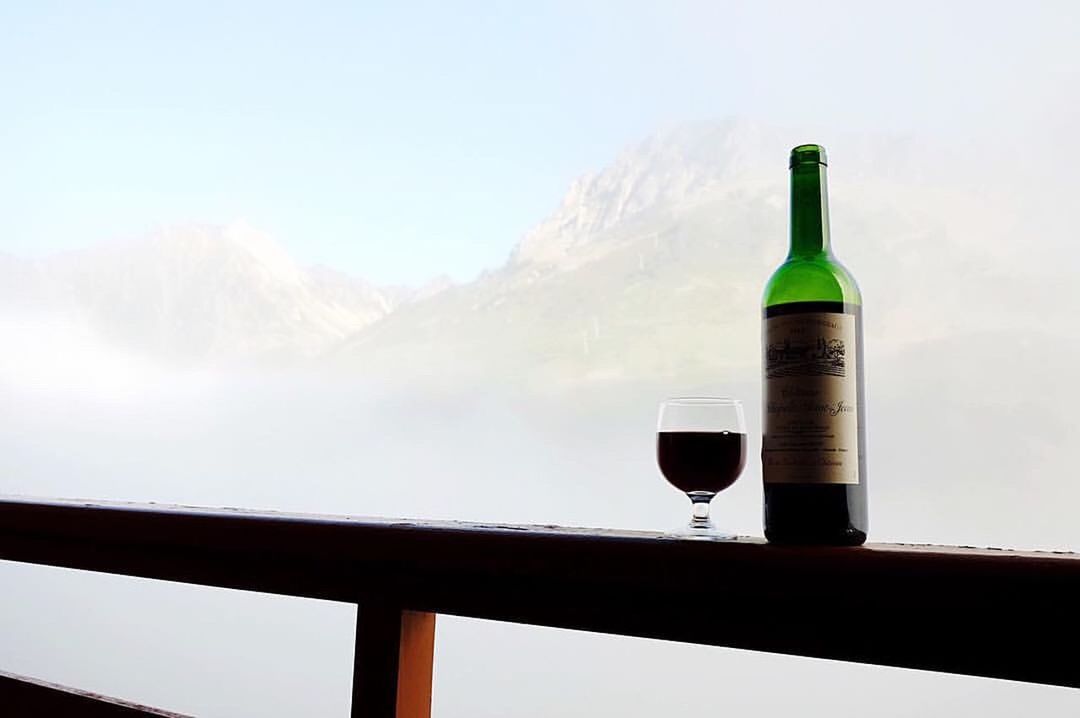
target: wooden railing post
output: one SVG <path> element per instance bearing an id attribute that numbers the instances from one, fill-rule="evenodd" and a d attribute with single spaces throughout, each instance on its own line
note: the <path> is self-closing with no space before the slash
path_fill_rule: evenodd
<path id="1" fill-rule="evenodd" d="M 375 603 L 366 603 L 358 606 L 352 696 L 352 718 L 430 718 L 432 690 L 435 614 L 409 611 L 390 605 Z"/>

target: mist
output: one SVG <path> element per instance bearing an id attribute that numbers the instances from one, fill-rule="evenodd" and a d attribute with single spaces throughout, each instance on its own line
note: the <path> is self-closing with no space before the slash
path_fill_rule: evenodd
<path id="1" fill-rule="evenodd" d="M 5 382 L 0 447 L 5 493 L 345 514 L 668 530 L 686 521 L 688 505 L 657 473 L 652 452 L 656 402 L 673 386 L 642 383 L 580 389 L 571 398 L 543 396 L 494 384 L 416 392 L 337 375 L 297 370 L 171 370 L 99 353 L 108 361 L 46 378 L 38 364 L 34 381 Z M 348 706 L 354 607 L 4 563 L 0 663 L 26 673 L 203 716 L 346 715 Z M 1077 708 L 1073 691 L 982 680 L 439 617 L 434 714 L 442 716 L 650 715 L 690 709 L 703 700 L 751 715 L 825 715 L 890 694 L 878 715 L 1014 714 L 1037 702 L 1043 715 L 1067 715 Z M 872 539 L 1061 549 L 1080 547 L 1080 531 L 1072 517 L 1080 488 L 1045 478 L 1067 475 L 1077 441 L 1066 413 L 1073 396 L 1055 399 L 1049 378 L 1027 386 L 993 381 L 1009 363 L 985 351 L 981 368 L 961 370 L 935 347 L 934 361 L 912 354 L 870 363 L 879 387 L 871 394 Z M 743 477 L 715 500 L 716 521 L 742 535 L 760 535 L 760 468 L 752 461 Z M 752 372 L 729 372 L 723 390 L 746 399 L 753 457 L 759 449 L 758 385 Z M 881 377 L 902 375 L 920 391 L 890 390 Z M 788 691 L 770 690 L 781 674 Z"/>

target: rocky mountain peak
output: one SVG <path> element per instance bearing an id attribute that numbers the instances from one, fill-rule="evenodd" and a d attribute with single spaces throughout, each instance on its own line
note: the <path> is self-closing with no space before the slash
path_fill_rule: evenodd
<path id="1" fill-rule="evenodd" d="M 571 185 L 557 210 L 527 234 L 513 251 L 510 262 L 512 266 L 564 266 L 567 262 L 567 255 L 611 229 L 657 207 L 678 207 L 725 186 L 763 181 L 783 174 L 768 171 L 776 164 L 775 142 L 769 142 L 771 132 L 744 120 L 730 119 L 720 122 L 705 122 L 683 125 L 657 132 L 620 153 L 613 163 L 600 172 L 579 177 Z"/>

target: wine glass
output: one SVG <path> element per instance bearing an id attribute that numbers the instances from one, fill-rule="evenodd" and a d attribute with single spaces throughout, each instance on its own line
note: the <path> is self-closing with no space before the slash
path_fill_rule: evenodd
<path id="1" fill-rule="evenodd" d="M 730 398 L 708 397 L 678 397 L 661 402 L 658 422 L 657 453 L 659 468 L 670 484 L 687 494 L 692 504 L 692 517 L 688 526 L 673 533 L 685 537 L 720 539 L 736 538 L 733 534 L 716 529 L 709 517 L 710 502 L 716 494 L 734 483 L 745 466 L 747 446 L 744 414 L 741 401 Z"/>

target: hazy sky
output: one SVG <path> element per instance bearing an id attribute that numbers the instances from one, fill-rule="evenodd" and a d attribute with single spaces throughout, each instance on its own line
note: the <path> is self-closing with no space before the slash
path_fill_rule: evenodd
<path id="1" fill-rule="evenodd" d="M 603 166 L 623 146 L 668 123 L 733 114 L 788 125 L 984 137 L 999 143 L 1066 130 L 1077 122 L 1080 23 L 1077 3 L 820 3 L 618 2 L 554 3 L 7 2 L 0 5 L 0 158 L 0 251 L 30 256 L 142 232 L 160 222 L 247 220 L 277 236 L 302 262 L 322 262 L 382 282 L 417 282 L 444 271 L 463 279 L 501 261 L 521 234 L 555 207 L 573 176 Z"/>

